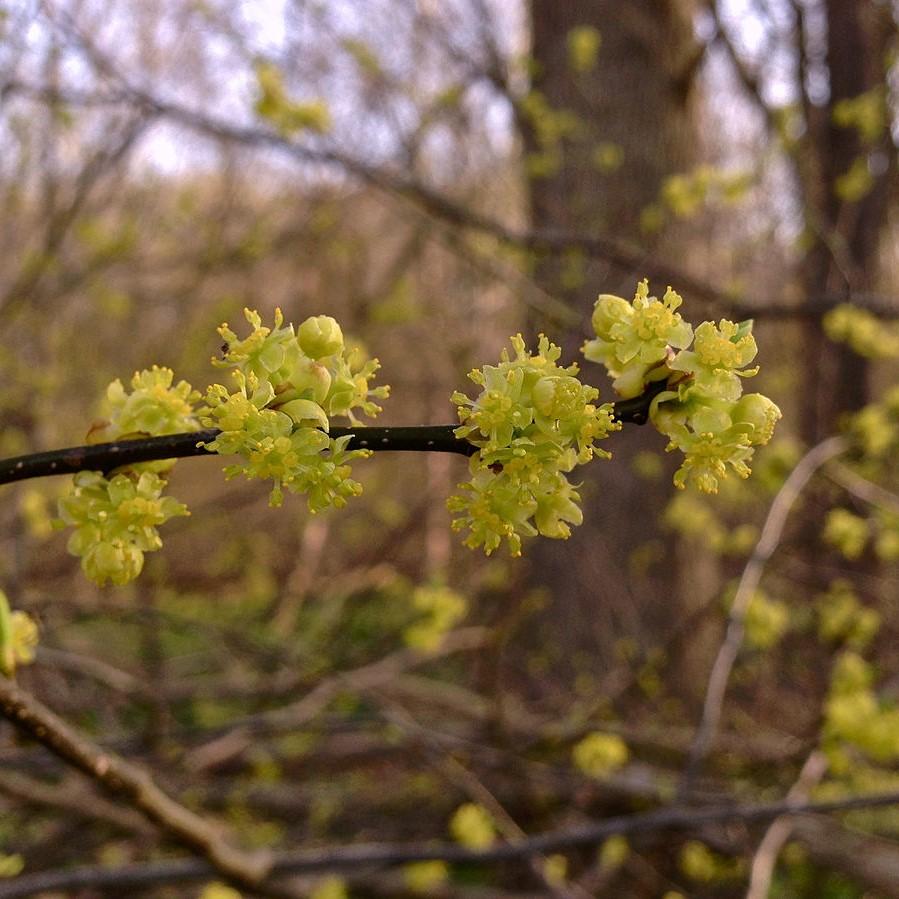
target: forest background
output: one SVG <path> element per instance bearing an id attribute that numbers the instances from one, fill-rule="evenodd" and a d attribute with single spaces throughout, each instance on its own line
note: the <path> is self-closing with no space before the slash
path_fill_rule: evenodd
<path id="1" fill-rule="evenodd" d="M 757 383 L 785 412 L 774 442 L 758 454 L 753 477 L 710 496 L 674 491 L 663 439 L 649 428 L 628 427 L 583 483 L 585 522 L 568 541 L 531 540 L 522 559 L 472 554 L 451 534 L 445 499 L 465 476 L 465 459 L 441 454 L 381 454 L 355 467 L 366 492 L 343 510 L 312 516 L 297 497 L 272 511 L 259 483 L 224 482 L 215 459 L 179 462 L 171 488 L 193 513 L 170 524 L 136 585 L 98 589 L 86 581 L 51 523 L 67 478 L 4 485 L 0 515 L 0 587 L 39 623 L 40 647 L 16 681 L 103 750 L 135 761 L 184 806 L 222 825 L 204 845 L 77 773 L 5 722 L 0 730 L 0 896 L 355 896 L 899 896 L 899 736 L 897 632 L 899 502 L 895 485 L 897 316 L 896 7 L 877 0 L 531 0 L 295 0 L 231 3 L 220 0 L 25 0 L 0 4 L 0 458 L 82 443 L 109 381 L 158 363 L 200 387 L 210 382 L 217 326 L 251 307 L 295 321 L 327 312 L 379 359 L 392 392 L 380 420 L 393 425 L 453 422 L 451 395 L 471 368 L 497 359 L 510 334 L 546 332 L 576 359 L 598 292 L 631 297 L 639 279 L 683 293 L 687 319 L 754 318 L 762 368 Z M 215 854 L 221 839 L 286 864 L 256 883 Z M 790 799 L 839 804 L 872 794 L 871 808 L 781 817 L 760 807 Z M 422 846 L 437 839 L 438 849 L 351 863 L 334 848 L 361 843 Z M 759 542 L 763 523 L 781 520 L 775 541 Z M 529 847 L 528 836 L 562 834 L 557 844 Z M 575 834 L 609 818 L 614 823 L 579 841 Z"/>

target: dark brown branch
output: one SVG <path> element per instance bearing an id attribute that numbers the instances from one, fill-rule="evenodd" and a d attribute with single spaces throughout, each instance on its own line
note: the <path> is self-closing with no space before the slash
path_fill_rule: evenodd
<path id="1" fill-rule="evenodd" d="M 204 446 L 218 435 L 218 429 L 209 429 L 194 432 L 66 448 L 0 461 L 0 484 L 44 476 L 75 473 L 86 470 L 108 472 L 119 467 L 157 460 L 217 455 Z M 449 452 L 472 455 L 477 449 L 467 442 L 456 439 L 452 433 L 455 426 L 331 428 L 332 437 L 355 435 L 348 446 L 352 449 Z"/>
<path id="2" fill-rule="evenodd" d="M 109 472 L 119 467 L 157 460 L 215 455 L 204 446 L 216 437 L 218 430 L 208 429 L 194 432 L 74 447 L 0 460 L 0 485 L 33 478 L 89 471 Z M 331 427 L 330 434 L 334 438 L 351 435 L 348 448 L 389 451 L 445 452 L 471 456 L 478 448 L 454 435 L 455 425 L 401 427 Z M 622 422 L 641 424 L 646 422 L 651 401 L 664 387 L 664 381 L 651 386 L 641 396 L 614 404 L 616 418 Z"/>
<path id="3" fill-rule="evenodd" d="M 552 831 L 512 843 L 500 844 L 481 851 L 467 849 L 456 844 L 434 842 L 402 844 L 361 844 L 337 847 L 279 852 L 272 855 L 270 876 L 390 866 L 436 859 L 450 863 L 485 864 L 526 859 L 535 855 L 597 845 L 612 836 L 665 831 L 693 832 L 709 825 L 729 822 L 758 823 L 770 821 L 786 814 L 834 813 L 859 809 L 899 805 L 899 791 L 824 802 L 783 801 L 769 804 L 663 808 L 647 812 L 612 817 L 583 826 Z M 124 890 L 203 880 L 215 875 L 215 871 L 208 862 L 200 859 L 176 859 L 118 867 L 90 866 L 25 875 L 6 882 L 0 881 L 0 899 L 20 899 L 46 891 L 69 892 L 86 888 Z"/>

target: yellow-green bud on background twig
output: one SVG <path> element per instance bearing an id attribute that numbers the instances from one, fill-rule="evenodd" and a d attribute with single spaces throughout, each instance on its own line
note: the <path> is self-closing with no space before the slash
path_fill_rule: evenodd
<path id="1" fill-rule="evenodd" d="M 13 677 L 18 664 L 29 664 L 33 659 L 38 640 L 37 626 L 33 619 L 24 612 L 11 610 L 8 599 L 4 591 L 0 588 L 0 673 L 7 677 Z"/>

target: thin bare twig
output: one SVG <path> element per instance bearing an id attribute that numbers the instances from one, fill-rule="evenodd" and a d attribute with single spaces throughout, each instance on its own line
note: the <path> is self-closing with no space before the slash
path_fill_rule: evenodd
<path id="1" fill-rule="evenodd" d="M 28 805 L 44 806 L 62 812 L 65 816 L 96 821 L 134 835 L 153 836 L 157 831 L 143 816 L 132 810 L 103 799 L 90 791 L 71 783 L 52 784 L 10 771 L 0 771 L 0 794 L 14 798 Z"/>
<path id="2" fill-rule="evenodd" d="M 787 816 L 775 820 L 767 830 L 756 851 L 751 866 L 749 886 L 746 895 L 746 899 L 767 899 L 774 869 L 779 853 L 793 831 L 793 823 Z M 816 749 L 807 758 L 796 781 L 787 794 L 788 800 L 805 801 L 813 788 L 821 781 L 829 765 L 824 753 Z"/>
<path id="3" fill-rule="evenodd" d="M 365 844 L 272 853 L 271 876 L 328 871 L 346 871 L 432 860 L 464 864 L 488 864 L 525 859 L 537 854 L 556 852 L 600 844 L 611 836 L 676 831 L 693 832 L 708 825 L 735 821 L 747 823 L 770 821 L 786 814 L 821 814 L 899 805 L 899 791 L 821 802 L 804 803 L 788 800 L 769 804 L 663 808 L 648 812 L 612 817 L 577 827 L 555 830 L 514 843 L 499 844 L 485 850 L 472 850 L 452 843 Z M 20 899 L 43 892 L 68 892 L 86 888 L 118 890 L 120 895 L 126 890 L 207 879 L 216 872 L 210 861 L 188 858 L 129 865 L 117 868 L 90 866 L 38 873 L 0 882 L 0 899 Z"/>
<path id="4" fill-rule="evenodd" d="M 765 119 L 766 129 L 769 133 L 776 130 L 776 124 L 773 108 L 765 101 L 758 73 L 753 71 L 750 66 L 740 54 L 723 21 L 718 8 L 717 0 L 708 0 L 704 5 L 707 12 L 712 16 L 716 29 L 713 41 L 722 46 L 745 92 Z"/>
<path id="5" fill-rule="evenodd" d="M 766 564 L 779 544 L 788 515 L 802 490 L 816 471 L 829 461 L 849 449 L 847 441 L 841 437 L 831 437 L 814 446 L 798 463 L 773 500 L 759 539 L 742 573 L 730 612 L 725 638 L 716 657 L 707 684 L 702 717 L 692 744 L 679 793 L 682 798 L 689 794 L 714 737 L 722 714 L 724 699 L 730 675 L 743 640 L 747 609 L 758 587 Z"/>
<path id="6" fill-rule="evenodd" d="M 854 471 L 845 465 L 838 463 L 832 463 L 825 471 L 826 475 L 852 495 L 872 506 L 885 509 L 894 513 L 899 513 L 899 496 L 885 489 Z"/>
<path id="7" fill-rule="evenodd" d="M 386 685 L 406 671 L 458 652 L 478 650 L 486 646 L 490 638 L 489 631 L 480 627 L 461 628 L 446 635 L 439 647 L 428 653 L 405 648 L 367 665 L 345 672 L 337 672 L 321 681 L 303 697 L 285 706 L 248 717 L 220 736 L 193 749 L 185 763 L 193 770 L 202 770 L 238 755 L 250 748 L 259 735 L 273 731 L 297 729 L 320 715 L 337 696 L 346 691 L 366 692 Z"/>
<path id="8" fill-rule="evenodd" d="M 771 301 L 754 298 L 742 299 L 674 264 L 654 257 L 637 247 L 607 234 L 579 233 L 542 229 L 521 230 L 462 205 L 421 181 L 398 176 L 337 149 L 298 143 L 269 128 L 239 125 L 169 102 L 127 83 L 120 74 L 95 58 L 96 49 L 87 50 L 103 73 L 117 81 L 120 87 L 95 97 L 11 81 L 6 90 L 46 100 L 58 100 L 75 105 L 129 103 L 216 140 L 245 146 L 273 149 L 302 163 L 335 168 L 380 191 L 406 200 L 421 211 L 446 224 L 462 230 L 490 235 L 508 246 L 527 251 L 555 255 L 578 251 L 590 258 L 600 259 L 622 270 L 645 274 L 652 278 L 673 284 L 693 298 L 735 318 L 764 317 L 775 319 L 816 319 L 840 303 L 853 302 L 881 315 L 896 315 L 897 297 L 845 290 L 815 298 L 815 303 L 798 305 L 781 298 Z"/>
<path id="9" fill-rule="evenodd" d="M 512 843 L 527 839 L 527 835 L 500 801 L 475 773 L 450 754 L 446 754 L 443 747 L 433 737 L 428 729 L 418 725 L 412 716 L 398 703 L 382 699 L 385 717 L 404 730 L 415 733 L 423 740 L 449 778 L 455 783 L 472 799 L 485 808 L 493 819 L 502 837 Z M 589 899 L 589 894 L 576 884 L 563 877 L 557 882 L 548 875 L 547 856 L 540 854 L 529 858 L 530 868 L 542 882 L 549 895 L 562 899 Z"/>

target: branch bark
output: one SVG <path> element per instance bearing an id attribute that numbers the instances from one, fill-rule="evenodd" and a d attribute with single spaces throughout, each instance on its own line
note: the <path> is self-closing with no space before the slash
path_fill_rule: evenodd
<path id="1" fill-rule="evenodd" d="M 22 456 L 0 461 L 0 485 L 33 478 L 74 473 L 87 470 L 107 473 L 119 467 L 157 460 L 217 455 L 206 448 L 205 444 L 215 439 L 219 432 L 216 428 L 193 432 L 73 447 Z M 374 451 L 446 452 L 470 456 L 477 452 L 477 446 L 455 436 L 456 425 L 401 427 L 332 427 L 328 433 L 335 438 L 350 435 L 349 449 L 368 449 Z M 651 401 L 664 387 L 664 381 L 652 385 L 639 397 L 614 403 L 614 417 L 621 422 L 641 425 L 646 422 Z"/>
<path id="2" fill-rule="evenodd" d="M 328 871 L 347 871 L 376 867 L 393 866 L 434 859 L 459 864 L 479 865 L 521 860 L 543 853 L 550 853 L 599 844 L 611 836 L 654 833 L 665 831 L 694 832 L 710 824 L 767 822 L 786 814 L 820 814 L 899 805 L 899 791 L 817 803 L 805 803 L 788 800 L 769 804 L 663 808 L 648 812 L 612 817 L 579 827 L 556 830 L 511 843 L 499 844 L 485 850 L 470 850 L 456 844 L 436 842 L 397 844 L 374 843 L 272 853 L 270 876 Z M 206 879 L 217 872 L 209 860 L 201 859 L 173 859 L 118 867 L 88 866 L 21 876 L 9 881 L 0 881 L 0 899 L 18 899 L 49 891 L 71 891 L 88 888 L 124 891 L 167 884 L 194 882 Z"/>
<path id="3" fill-rule="evenodd" d="M 57 756 L 85 774 L 107 792 L 123 800 L 180 842 L 192 849 L 204 858 L 210 870 L 241 886 L 253 888 L 268 876 L 272 859 L 266 852 L 250 853 L 232 846 L 212 823 L 175 801 L 158 787 L 147 772 L 89 741 L 13 681 L 0 676 L 0 713 L 18 729 L 33 738 Z"/>

